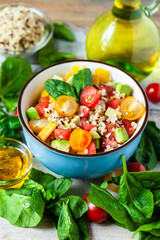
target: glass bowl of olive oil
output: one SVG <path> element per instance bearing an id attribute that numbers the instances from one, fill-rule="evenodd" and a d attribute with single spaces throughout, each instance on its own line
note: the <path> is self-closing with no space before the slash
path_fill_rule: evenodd
<path id="1" fill-rule="evenodd" d="M 11 188 L 20 188 L 23 184 L 24 181 L 28 176 L 31 170 L 32 166 L 32 154 L 28 147 L 23 143 L 19 141 L 13 139 L 7 138 L 0 138 L 0 188 L 6 188 L 4 189 Z"/>

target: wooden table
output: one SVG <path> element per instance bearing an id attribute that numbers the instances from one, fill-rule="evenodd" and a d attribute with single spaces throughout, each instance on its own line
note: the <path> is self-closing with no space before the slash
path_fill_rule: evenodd
<path id="1" fill-rule="evenodd" d="M 76 25 L 75 29 L 72 24 L 73 29 L 73 30 L 78 31 L 77 27 L 81 27 L 80 28 L 79 32 L 85 34 L 85 30 L 83 31 L 82 29 L 87 29 L 95 19 L 97 17 L 102 13 L 110 8 L 113 4 L 113 0 L 64 0 L 26 0 L 25 3 L 36 6 L 42 9 L 48 13 L 50 17 L 53 21 L 62 21 Z M 52 226 L 47 216 L 46 215 L 37 227 L 33 228 L 19 228 L 11 225 L 4 219 L 0 218 L 0 240 L 48 240 L 52 239 L 54 240 L 58 240 L 57 233 L 56 229 Z M 89 240 L 130 240 L 132 235 L 129 231 L 116 226 L 108 222 L 100 224 L 88 223 L 90 232 Z M 98 183 L 102 181 L 102 179 L 95 180 L 73 180 L 73 184 L 69 194 L 81 195 L 80 196 L 89 191 L 90 184 L 91 182 Z M 153 109 L 150 113 L 149 119 L 156 121 L 158 126 L 160 127 L 160 109 L 155 111 Z M 52 173 L 44 167 L 35 159 L 33 161 L 33 167 L 34 167 L 43 171 Z M 153 18 L 160 28 L 160 19 L 159 17 L 160 11 L 153 16 Z M 152 1 L 145 0 L 141 2 L 145 6 Z M 61 44 L 57 43 L 59 48 L 63 51 L 65 47 Z M 12 3 L 19 2 L 18 0 L 8 0 L 7 3 Z M 150 77 L 150 81 L 156 77 L 154 73 Z M 160 170 L 160 165 L 158 165 L 155 170 Z M 0 0 L 0 4 L 4 4 L 4 0 Z M 138 236 L 134 239 L 137 240 Z M 76 45 L 73 46 L 76 48 Z"/>

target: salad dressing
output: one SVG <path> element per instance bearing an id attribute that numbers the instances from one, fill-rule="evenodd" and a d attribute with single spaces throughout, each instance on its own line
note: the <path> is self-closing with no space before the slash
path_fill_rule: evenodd
<path id="1" fill-rule="evenodd" d="M 27 169 L 28 167 L 28 161 L 27 156 L 26 156 L 21 152 L 17 149 L 10 147 L 0 147 L 0 181 L 7 181 L 11 180 L 16 179 L 22 176 Z"/>

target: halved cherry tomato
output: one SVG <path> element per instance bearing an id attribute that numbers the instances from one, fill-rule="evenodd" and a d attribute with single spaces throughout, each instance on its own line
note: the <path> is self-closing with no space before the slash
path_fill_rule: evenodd
<path id="1" fill-rule="evenodd" d="M 73 130 L 70 136 L 70 142 L 71 148 L 75 151 L 82 151 L 86 149 L 89 145 L 90 144 L 92 139 L 91 134 L 87 131 L 83 130 L 79 128 L 77 128 Z"/>
<path id="2" fill-rule="evenodd" d="M 160 83 L 152 83 L 148 85 L 146 89 L 146 93 L 148 98 L 151 102 L 156 103 L 160 102 Z"/>
<path id="3" fill-rule="evenodd" d="M 71 134 L 71 130 L 67 129 L 55 129 L 54 132 L 55 138 L 58 139 L 65 140 L 69 140 Z"/>
<path id="4" fill-rule="evenodd" d="M 45 96 L 47 97 L 41 97 L 39 100 L 39 104 L 41 104 L 44 108 L 48 108 L 50 100 L 50 96 Z"/>
<path id="5" fill-rule="evenodd" d="M 60 96 L 56 101 L 55 104 L 55 108 L 58 113 L 63 116 L 73 116 L 77 109 L 78 105 L 76 101 L 71 97 L 69 96 L 64 95 Z"/>
<path id="6" fill-rule="evenodd" d="M 80 98 L 80 100 L 81 104 L 88 107 L 93 107 L 98 103 L 100 99 L 100 95 L 98 91 L 95 87 L 91 86 L 86 87 L 81 93 Z"/>
<path id="7" fill-rule="evenodd" d="M 79 117 L 82 118 L 86 117 L 89 113 L 90 112 L 90 108 L 89 108 L 85 106 L 81 105 L 79 109 Z"/>
<path id="8" fill-rule="evenodd" d="M 135 131 L 135 129 L 131 124 L 132 122 L 126 119 L 122 119 L 122 122 L 127 132 L 129 137 L 131 137 Z"/>
<path id="9" fill-rule="evenodd" d="M 44 107 L 43 104 L 39 103 L 35 106 L 35 107 L 37 111 L 39 116 L 42 117 L 46 116 L 45 115 Z"/>
<path id="10" fill-rule="evenodd" d="M 47 118 L 43 118 L 39 119 L 38 120 L 36 119 L 31 119 L 29 122 L 29 126 L 33 132 L 38 134 L 49 122 Z"/>
<path id="11" fill-rule="evenodd" d="M 116 109 L 119 105 L 120 107 L 121 102 L 122 101 L 116 98 L 112 98 L 114 99 L 109 99 L 107 103 L 106 104 L 106 108 L 110 107 L 114 109 Z"/>
<path id="12" fill-rule="evenodd" d="M 87 193 L 82 197 L 85 202 L 87 203 L 88 207 L 88 211 L 86 213 L 87 217 L 92 221 L 96 223 L 100 223 L 105 221 L 109 217 L 109 213 L 104 210 L 101 208 L 94 205 L 90 202 L 87 199 L 87 198 L 89 194 Z"/>
<path id="13" fill-rule="evenodd" d="M 104 177 L 104 181 L 108 181 L 112 179 L 112 177 L 116 177 L 122 175 L 123 173 L 124 172 L 120 169 L 116 169 L 116 170 L 109 174 L 108 174 Z M 111 190 L 109 191 L 118 192 L 119 190 L 119 185 L 113 184 L 115 183 L 109 183 L 107 187 L 107 189 Z"/>
<path id="14" fill-rule="evenodd" d="M 113 93 L 115 90 L 113 86 L 106 85 L 105 87 L 107 95 L 110 97 L 114 95 L 114 93 Z"/>
<path id="15" fill-rule="evenodd" d="M 128 173 L 129 172 L 140 172 L 147 171 L 147 169 L 143 164 L 136 162 L 131 162 L 133 163 L 129 163 L 127 166 Z"/>
<path id="16" fill-rule="evenodd" d="M 95 125 L 93 125 L 87 122 L 84 122 L 83 125 L 83 129 L 87 131 L 91 131 L 90 130 L 95 127 Z"/>
<path id="17" fill-rule="evenodd" d="M 14 111 L 14 116 L 17 116 L 18 114 L 17 108 L 15 112 Z"/>
<path id="18" fill-rule="evenodd" d="M 87 154 L 96 154 L 96 144 L 94 140 L 92 140 L 90 144 L 87 148 L 88 152 Z"/>
<path id="19" fill-rule="evenodd" d="M 142 103 L 141 103 L 135 98 L 131 96 L 126 98 L 121 102 L 120 109 L 121 112 L 123 117 L 128 120 L 135 120 L 140 118 L 141 117 L 142 117 L 146 110 L 145 109 L 145 108 Z"/>
<path id="20" fill-rule="evenodd" d="M 118 146 L 118 144 L 116 140 L 111 140 L 107 138 L 103 137 L 102 138 L 102 148 L 106 148 L 107 146 L 108 145 L 113 148 L 117 148 Z"/>

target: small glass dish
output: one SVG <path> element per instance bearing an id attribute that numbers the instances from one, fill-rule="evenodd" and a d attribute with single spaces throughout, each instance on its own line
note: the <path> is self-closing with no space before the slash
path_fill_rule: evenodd
<path id="1" fill-rule="evenodd" d="M 53 35 L 53 25 L 50 19 L 47 14 L 43 11 L 35 7 L 27 5 L 27 4 L 20 3 L 14 4 L 7 4 L 0 6 L 0 11 L 7 7 L 16 7 L 20 6 L 29 8 L 29 10 L 33 13 L 41 20 L 43 24 L 45 29 L 42 37 L 40 41 L 33 46 L 29 48 L 27 48 L 23 50 L 11 50 L 0 47 L 0 54 L 5 57 L 9 56 L 14 57 L 18 57 L 27 58 L 31 56 L 46 45 L 49 41 Z"/>
<path id="2" fill-rule="evenodd" d="M 0 188 L 8 189 L 9 188 L 20 188 L 25 180 L 28 176 L 30 173 L 32 166 L 32 154 L 28 147 L 23 143 L 17 140 L 8 138 L 0 138 Z"/>

